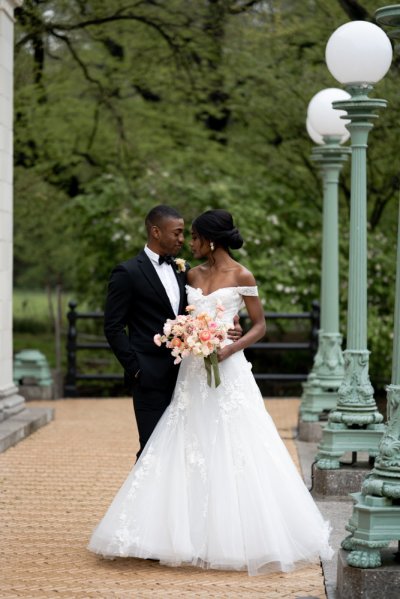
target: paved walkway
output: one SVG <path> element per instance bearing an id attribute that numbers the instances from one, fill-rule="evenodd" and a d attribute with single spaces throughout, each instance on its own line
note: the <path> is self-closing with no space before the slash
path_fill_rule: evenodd
<path id="1" fill-rule="evenodd" d="M 177 597 L 184 598 L 265 598 L 316 599 L 325 597 L 324 583 L 320 564 L 315 564 L 288 574 L 279 573 L 256 577 L 239 572 L 204 571 L 190 567 L 168 568 L 153 562 L 135 559 L 104 560 L 86 551 L 86 544 L 93 528 L 102 516 L 132 466 L 137 448 L 137 438 L 131 400 L 127 399 L 98 400 L 82 399 L 34 403 L 29 405 L 56 407 L 55 420 L 0 456 L 0 528 L 2 535 L 0 547 L 0 599 L 29 598 L 107 599 L 116 598 L 140 599 Z M 267 405 L 294 460 L 299 464 L 293 434 L 297 422 L 298 400 L 267 400 Z"/>

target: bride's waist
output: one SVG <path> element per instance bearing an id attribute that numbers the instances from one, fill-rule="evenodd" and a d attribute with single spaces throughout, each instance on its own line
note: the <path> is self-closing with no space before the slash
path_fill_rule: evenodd
<path id="1" fill-rule="evenodd" d="M 221 345 L 224 346 L 229 345 L 235 342 L 231 339 L 227 338 L 228 339 L 225 339 Z"/>

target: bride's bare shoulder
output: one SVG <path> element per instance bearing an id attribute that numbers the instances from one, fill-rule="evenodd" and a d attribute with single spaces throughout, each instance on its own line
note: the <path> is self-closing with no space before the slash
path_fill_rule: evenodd
<path id="1" fill-rule="evenodd" d="M 238 263 L 238 268 L 236 276 L 238 286 L 256 286 L 256 281 L 254 276 L 248 269 L 243 266 L 239 264 Z"/>
<path id="2" fill-rule="evenodd" d="M 191 286 L 195 280 L 202 274 L 204 270 L 204 266 L 202 265 L 198 265 L 189 269 L 187 273 L 187 283 Z"/>

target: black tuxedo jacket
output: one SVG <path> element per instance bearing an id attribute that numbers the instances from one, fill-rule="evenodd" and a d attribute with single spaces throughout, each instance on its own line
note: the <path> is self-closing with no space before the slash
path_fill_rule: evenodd
<path id="1" fill-rule="evenodd" d="M 156 346 L 153 340 L 155 333 L 163 333 L 163 326 L 167 318 L 175 319 L 175 315 L 163 285 L 147 254 L 143 250 L 139 255 L 118 265 L 112 272 L 110 277 L 105 309 L 104 326 L 105 335 L 113 351 L 124 369 L 126 383 L 132 385 L 136 373 L 140 371 L 138 379 L 141 387 L 168 389 L 175 384 L 178 368 L 174 363 L 170 348 Z M 173 264 L 180 290 L 180 298 L 179 313 L 183 313 L 187 302 L 185 289 L 186 273 L 177 271 Z"/>

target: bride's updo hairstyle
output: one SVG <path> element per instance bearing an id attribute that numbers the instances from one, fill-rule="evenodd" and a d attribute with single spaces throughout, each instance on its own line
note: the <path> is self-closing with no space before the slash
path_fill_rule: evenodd
<path id="1" fill-rule="evenodd" d="M 232 216 L 229 212 L 222 209 L 215 209 L 204 212 L 193 221 L 192 226 L 199 236 L 216 244 L 226 249 L 238 249 L 242 247 L 243 243 L 243 239 L 239 231 L 234 225 Z"/>

